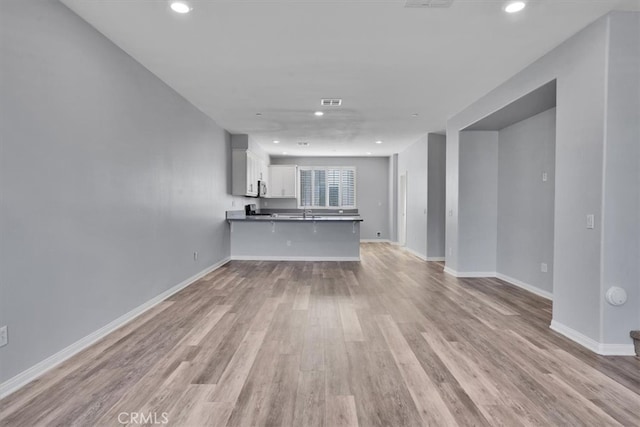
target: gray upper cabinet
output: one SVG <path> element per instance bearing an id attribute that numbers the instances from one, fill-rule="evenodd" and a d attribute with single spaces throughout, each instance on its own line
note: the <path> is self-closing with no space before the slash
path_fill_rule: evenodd
<path id="1" fill-rule="evenodd" d="M 269 168 L 269 183 L 270 193 L 269 197 L 274 198 L 297 198 L 297 187 L 296 183 L 297 179 L 297 165 L 271 165 Z"/>

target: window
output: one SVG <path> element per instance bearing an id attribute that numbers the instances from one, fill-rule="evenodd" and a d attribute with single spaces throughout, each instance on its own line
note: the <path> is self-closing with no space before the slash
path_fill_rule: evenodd
<path id="1" fill-rule="evenodd" d="M 356 171 L 355 167 L 321 167 L 299 167 L 299 189 L 298 202 L 300 208 L 356 208 Z"/>

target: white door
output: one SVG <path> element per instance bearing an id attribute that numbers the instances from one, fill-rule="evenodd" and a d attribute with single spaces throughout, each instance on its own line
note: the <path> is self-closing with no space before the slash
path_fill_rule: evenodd
<path id="1" fill-rule="evenodd" d="M 398 241 L 401 246 L 406 246 L 407 220 L 407 173 L 400 175 L 399 190 L 399 219 L 398 234 L 399 232 Z"/>

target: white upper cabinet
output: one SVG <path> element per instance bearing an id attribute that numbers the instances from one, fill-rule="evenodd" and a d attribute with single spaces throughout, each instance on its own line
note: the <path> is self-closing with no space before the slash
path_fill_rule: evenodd
<path id="1" fill-rule="evenodd" d="M 274 198 L 297 198 L 296 187 L 296 175 L 297 167 L 294 165 L 271 165 L 269 168 L 269 189 L 270 193 L 269 197 Z"/>
<path id="2" fill-rule="evenodd" d="M 232 150 L 232 195 L 256 197 L 258 194 L 258 181 L 260 180 L 262 164 L 265 162 L 249 150 Z"/>

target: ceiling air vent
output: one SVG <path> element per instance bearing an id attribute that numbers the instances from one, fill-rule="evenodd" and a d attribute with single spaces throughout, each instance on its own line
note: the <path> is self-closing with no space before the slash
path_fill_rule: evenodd
<path id="1" fill-rule="evenodd" d="M 298 146 L 302 146 L 304 147 L 309 146 L 309 142 L 298 142 L 297 144 Z"/>
<path id="2" fill-rule="evenodd" d="M 342 102 L 342 99 L 334 98 L 328 98 L 326 99 L 321 99 L 321 106 L 333 107 L 337 106 L 341 106 Z"/>
<path id="3" fill-rule="evenodd" d="M 406 0 L 405 7 L 408 8 L 446 8 L 450 7 L 454 0 Z"/>

